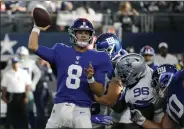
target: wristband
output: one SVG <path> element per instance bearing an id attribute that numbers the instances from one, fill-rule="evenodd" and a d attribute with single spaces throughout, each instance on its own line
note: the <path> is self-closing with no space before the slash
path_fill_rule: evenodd
<path id="1" fill-rule="evenodd" d="M 93 76 L 91 79 L 87 79 L 88 83 L 92 83 L 95 82 L 95 78 Z"/>
<path id="2" fill-rule="evenodd" d="M 40 33 L 40 29 L 36 27 L 35 26 L 32 30 L 32 32 L 37 32 L 39 36 Z"/>

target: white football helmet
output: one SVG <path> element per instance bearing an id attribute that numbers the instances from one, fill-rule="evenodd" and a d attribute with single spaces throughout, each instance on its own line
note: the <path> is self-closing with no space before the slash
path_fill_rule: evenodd
<path id="1" fill-rule="evenodd" d="M 27 48 L 24 46 L 19 47 L 16 51 L 16 53 L 19 57 L 21 61 L 22 60 L 28 57 L 29 56 L 29 52 Z"/>
<path id="2" fill-rule="evenodd" d="M 129 54 L 121 56 L 118 60 L 115 66 L 115 75 L 116 77 L 120 77 L 122 81 L 125 85 L 126 86 L 128 86 L 134 84 L 140 80 L 140 78 L 142 78 L 143 77 L 146 70 L 146 64 L 144 60 L 144 56 L 143 58 L 141 55 L 134 53 L 129 53 Z"/>

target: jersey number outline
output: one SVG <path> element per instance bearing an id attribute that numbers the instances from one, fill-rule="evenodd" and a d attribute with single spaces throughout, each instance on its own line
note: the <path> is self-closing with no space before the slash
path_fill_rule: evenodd
<path id="1" fill-rule="evenodd" d="M 170 114 L 173 119 L 175 117 L 171 114 L 170 110 L 179 118 L 181 118 L 184 113 L 184 108 L 182 103 L 180 102 L 175 94 L 173 94 L 169 99 L 168 107 L 169 109 L 168 108 L 169 114 L 169 116 Z M 177 108 L 174 108 L 175 107 Z"/>
<path id="2" fill-rule="evenodd" d="M 73 64 L 69 66 L 68 69 L 68 73 L 67 71 L 68 76 L 66 80 L 66 86 L 70 89 L 78 89 L 80 86 L 80 78 L 82 74 L 82 67 L 78 65 Z M 74 80 L 74 84 L 72 84 L 72 80 Z M 72 72 L 76 71 L 75 72 L 75 73 Z"/>
<path id="3" fill-rule="evenodd" d="M 134 94 L 134 97 L 137 97 L 141 95 L 149 95 L 149 88 L 147 87 L 143 87 L 141 88 L 137 88 L 133 90 Z"/>

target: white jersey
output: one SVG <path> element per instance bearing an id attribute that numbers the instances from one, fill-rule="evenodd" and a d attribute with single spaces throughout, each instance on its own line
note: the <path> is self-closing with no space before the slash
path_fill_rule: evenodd
<path id="1" fill-rule="evenodd" d="M 41 76 L 41 72 L 38 66 L 36 65 L 36 61 L 35 61 L 31 59 L 27 59 L 25 60 L 20 62 L 20 65 L 22 69 L 26 70 L 32 79 L 32 82 L 31 87 L 32 91 L 34 91 L 39 80 L 40 80 Z M 7 66 L 3 71 L 3 73 L 9 69 L 11 68 L 11 61 L 10 63 L 9 61 Z M 33 76 L 34 74 L 34 78 Z"/>
<path id="2" fill-rule="evenodd" d="M 128 103 L 134 104 L 138 106 L 143 106 L 145 105 L 141 102 L 149 101 L 154 98 L 153 97 L 152 90 L 153 92 L 153 90 L 151 86 L 152 74 L 152 69 L 147 66 L 147 68 L 145 72 L 145 76 L 132 88 L 131 89 L 127 89 L 125 96 L 125 100 L 127 104 Z"/>
<path id="3" fill-rule="evenodd" d="M 3 77 L 1 81 L 1 86 L 7 88 L 7 92 L 14 93 L 24 93 L 26 89 L 27 84 L 28 85 L 31 85 L 32 81 L 31 83 L 31 79 L 30 77 L 26 71 L 20 68 L 16 71 L 15 71 L 12 69 L 7 70 Z"/>
<path id="4" fill-rule="evenodd" d="M 152 69 L 147 66 L 147 68 L 145 72 L 145 76 L 140 80 L 139 81 L 135 86 L 130 89 L 128 87 L 126 90 L 124 98 L 126 103 L 130 103 L 135 105 L 141 107 L 147 106 L 152 100 L 153 99 L 153 95 L 152 90 L 153 90 L 151 86 L 152 74 Z M 131 115 L 130 114 L 130 110 L 128 107 L 123 113 L 122 117 L 121 115 L 120 123 L 132 123 L 130 119 Z"/>
<path id="5" fill-rule="evenodd" d="M 161 65 L 164 64 L 168 64 L 175 65 L 179 62 L 178 61 L 177 57 L 168 53 L 166 57 L 163 57 L 159 54 L 154 56 L 154 63 Z"/>

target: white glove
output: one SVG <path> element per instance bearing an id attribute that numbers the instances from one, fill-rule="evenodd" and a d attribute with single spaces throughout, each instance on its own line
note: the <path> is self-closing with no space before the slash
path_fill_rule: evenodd
<path id="1" fill-rule="evenodd" d="M 131 115 L 131 121 L 141 126 L 143 125 L 146 119 L 141 113 L 139 110 L 135 109 L 131 110 L 130 109 Z"/>

